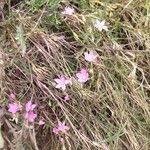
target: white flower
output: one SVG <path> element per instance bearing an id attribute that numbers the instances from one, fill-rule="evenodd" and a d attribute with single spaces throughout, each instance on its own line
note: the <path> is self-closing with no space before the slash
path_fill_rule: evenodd
<path id="1" fill-rule="evenodd" d="M 61 13 L 64 15 L 73 15 L 74 11 L 75 12 L 74 8 L 69 7 L 65 7 L 64 11 Z"/>
<path id="2" fill-rule="evenodd" d="M 94 25 L 95 29 L 96 28 L 101 32 L 103 30 L 108 31 L 108 28 L 105 24 L 105 20 L 101 21 L 101 22 L 98 20 L 97 19 Z"/>

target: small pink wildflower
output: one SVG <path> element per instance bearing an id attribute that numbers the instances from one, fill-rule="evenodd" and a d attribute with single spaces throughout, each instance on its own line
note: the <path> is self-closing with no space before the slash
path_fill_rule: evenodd
<path id="1" fill-rule="evenodd" d="M 53 127 L 53 132 L 56 134 L 60 133 L 59 132 L 59 130 L 55 127 L 54 129 Z"/>
<path id="2" fill-rule="evenodd" d="M 96 52 L 90 51 L 89 52 L 85 52 L 84 55 L 86 57 L 84 57 L 86 61 L 93 62 L 95 61 L 98 55 L 97 56 Z"/>
<path id="3" fill-rule="evenodd" d="M 66 89 L 66 84 L 67 86 L 70 82 L 71 81 L 67 79 L 62 75 L 58 78 L 54 79 L 54 81 L 58 84 L 54 87 L 64 90 Z"/>
<path id="4" fill-rule="evenodd" d="M 65 126 L 65 122 L 60 122 L 59 120 L 58 125 L 58 130 L 64 133 L 69 130 L 69 128 L 66 124 Z"/>
<path id="5" fill-rule="evenodd" d="M 108 28 L 105 24 L 105 20 L 101 21 L 101 22 L 98 20 L 97 19 L 94 25 L 95 29 L 96 28 L 101 32 L 103 30 L 108 31 Z"/>
<path id="6" fill-rule="evenodd" d="M 86 69 L 82 68 L 80 71 L 80 72 L 77 73 L 76 76 L 78 79 L 77 79 L 80 83 L 84 83 L 89 80 L 89 74 Z"/>
<path id="7" fill-rule="evenodd" d="M 16 98 L 16 97 L 15 93 L 10 93 L 10 95 L 8 96 L 10 100 L 15 100 Z"/>
<path id="8" fill-rule="evenodd" d="M 31 100 L 27 102 L 25 106 L 26 112 L 33 111 L 36 106 L 36 104 L 32 104 Z"/>
<path id="9" fill-rule="evenodd" d="M 39 126 L 40 124 L 40 126 L 45 124 L 46 123 L 42 120 L 40 120 L 38 124 Z"/>
<path id="10" fill-rule="evenodd" d="M 66 101 L 70 100 L 70 96 L 68 94 L 64 96 L 64 101 Z"/>
<path id="11" fill-rule="evenodd" d="M 59 138 L 60 142 L 63 143 L 64 143 L 64 138 L 60 137 Z"/>
<path id="12" fill-rule="evenodd" d="M 24 117 L 26 117 L 24 118 L 30 122 L 34 122 L 35 118 L 36 120 L 37 114 L 32 111 L 28 112 L 26 112 Z"/>
<path id="13" fill-rule="evenodd" d="M 64 133 L 65 133 L 70 129 L 69 126 L 65 125 L 65 122 L 60 122 L 59 120 L 58 125 L 58 126 L 54 128 L 53 127 L 53 131 L 55 134 L 59 134 L 59 132 Z"/>
<path id="14" fill-rule="evenodd" d="M 12 113 L 12 114 L 16 114 L 21 108 L 21 105 L 17 103 L 13 102 L 15 103 L 9 104 L 8 109 L 8 111 Z"/>
<path id="15" fill-rule="evenodd" d="M 69 7 L 65 7 L 64 11 L 61 13 L 64 15 L 73 15 L 74 11 L 75 12 L 74 8 Z"/>
<path id="16" fill-rule="evenodd" d="M 25 108 L 26 112 L 24 116 L 26 120 L 28 120 L 30 122 L 34 122 L 34 121 L 37 116 L 37 114 L 33 112 L 34 108 L 35 110 L 36 104 L 32 104 L 32 101 L 31 100 L 27 102 L 25 106 Z"/>

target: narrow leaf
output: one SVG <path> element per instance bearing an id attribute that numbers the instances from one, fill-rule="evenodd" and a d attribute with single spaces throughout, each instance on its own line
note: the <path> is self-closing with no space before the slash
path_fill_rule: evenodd
<path id="1" fill-rule="evenodd" d="M 21 25 L 17 27 L 16 39 L 18 43 L 20 46 L 22 56 L 24 57 L 24 56 L 26 52 L 26 42 L 24 37 L 24 33 L 22 25 Z"/>

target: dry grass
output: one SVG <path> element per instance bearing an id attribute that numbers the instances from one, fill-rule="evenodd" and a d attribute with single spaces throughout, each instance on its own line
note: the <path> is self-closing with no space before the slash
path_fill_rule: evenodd
<path id="1" fill-rule="evenodd" d="M 60 0 L 36 0 L 26 2 L 22 1 L 15 3 L 6 3 L 3 9 L 0 25 L 0 37 L 1 42 L 0 53 L 0 71 L 1 105 L 4 115 L 0 115 L 2 126 L 2 132 L 5 143 L 5 149 L 20 150 L 36 149 L 37 150 L 136 150 L 150 150 L 150 5 L 149 0 L 115 0 L 112 2 L 109 0 L 76 0 L 60 2 Z M 38 106 L 37 110 L 38 118 L 34 124 L 27 124 L 21 116 L 17 124 L 10 120 L 11 116 L 7 111 L 7 106 L 9 102 L 8 94 L 13 91 L 17 94 L 17 99 L 22 105 L 31 98 Z M 54 88 L 54 79 L 57 75 L 62 74 L 72 77 L 81 67 L 85 67 L 89 68 L 91 79 L 83 86 L 79 85 L 73 78 L 73 84 L 66 91 L 71 97 L 70 102 L 63 102 L 62 97 L 66 93 Z M 70 129 L 66 135 L 61 135 L 65 140 L 64 145 L 60 142 L 57 136 L 52 133 L 52 128 L 56 125 L 58 120 L 65 120 Z M 97 18 L 104 18 L 108 24 L 109 30 L 107 33 L 101 33 L 95 30 L 91 22 Z M 87 50 L 96 50 L 99 55 L 99 62 L 96 64 L 88 64 L 83 57 L 83 53 Z M 70 4 L 76 9 L 76 14 L 63 18 L 60 13 L 64 6 Z M 37 123 L 40 118 L 44 118 L 46 123 L 42 128 Z"/>

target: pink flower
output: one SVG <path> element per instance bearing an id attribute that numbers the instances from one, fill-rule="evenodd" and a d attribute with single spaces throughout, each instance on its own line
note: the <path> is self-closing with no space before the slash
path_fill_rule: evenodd
<path id="1" fill-rule="evenodd" d="M 25 106 L 26 112 L 33 111 L 36 106 L 36 104 L 32 104 L 31 100 L 27 102 Z"/>
<path id="2" fill-rule="evenodd" d="M 53 132 L 56 134 L 60 133 L 59 132 L 59 130 L 55 127 L 54 129 L 53 127 Z"/>
<path id="3" fill-rule="evenodd" d="M 64 96 L 64 101 L 66 101 L 70 100 L 70 96 L 68 94 Z"/>
<path id="4" fill-rule="evenodd" d="M 32 101 L 31 100 L 26 103 L 25 108 L 26 112 L 24 116 L 26 120 L 28 120 L 30 122 L 34 122 L 34 121 L 37 116 L 37 114 L 33 112 L 33 111 L 36 106 L 36 104 L 32 104 Z"/>
<path id="5" fill-rule="evenodd" d="M 82 68 L 84 69 L 79 70 L 81 71 L 77 73 L 76 76 L 78 79 L 77 79 L 80 83 L 84 83 L 89 80 L 89 74 L 86 69 Z"/>
<path id="6" fill-rule="evenodd" d="M 21 105 L 17 103 L 11 103 L 13 104 L 9 104 L 8 109 L 8 111 L 12 113 L 12 114 L 16 114 L 21 108 Z"/>
<path id="7" fill-rule="evenodd" d="M 36 120 L 37 114 L 32 111 L 28 112 L 26 112 L 24 117 L 26 117 L 24 118 L 30 122 L 34 122 L 35 118 Z"/>
<path id="8" fill-rule="evenodd" d="M 59 134 L 59 132 L 64 133 L 65 133 L 70 129 L 66 124 L 65 126 L 65 122 L 60 122 L 59 120 L 58 125 L 58 126 L 54 128 L 53 127 L 53 131 L 55 134 Z"/>
<path id="9" fill-rule="evenodd" d="M 63 143 L 64 143 L 64 139 L 61 137 L 59 137 L 60 142 Z"/>
<path id="10" fill-rule="evenodd" d="M 42 120 L 40 120 L 38 124 L 39 125 L 44 125 L 46 123 Z"/>
<path id="11" fill-rule="evenodd" d="M 11 93 L 9 96 L 10 101 L 11 100 L 15 100 L 16 98 L 16 97 L 15 93 Z"/>
<path id="12" fill-rule="evenodd" d="M 61 13 L 64 15 L 73 15 L 73 14 L 75 11 L 73 8 L 69 7 L 65 7 L 64 11 Z"/>
<path id="13" fill-rule="evenodd" d="M 108 28 L 105 24 L 105 20 L 101 21 L 101 22 L 98 20 L 97 19 L 94 25 L 95 29 L 96 28 L 101 32 L 103 30 L 108 31 Z"/>
<path id="14" fill-rule="evenodd" d="M 64 133 L 69 130 L 69 128 L 66 124 L 65 126 L 65 122 L 60 122 L 59 120 L 58 125 L 58 127 L 57 127 L 59 131 L 63 132 Z"/>
<path id="15" fill-rule="evenodd" d="M 58 84 L 54 87 L 64 90 L 66 89 L 66 84 L 67 86 L 70 82 L 70 80 L 68 80 L 62 75 L 58 78 L 54 79 L 54 81 Z"/>
<path id="16" fill-rule="evenodd" d="M 89 52 L 85 52 L 84 55 L 86 57 L 84 57 L 86 61 L 93 62 L 95 61 L 98 55 L 97 56 L 96 52 L 90 51 Z"/>

